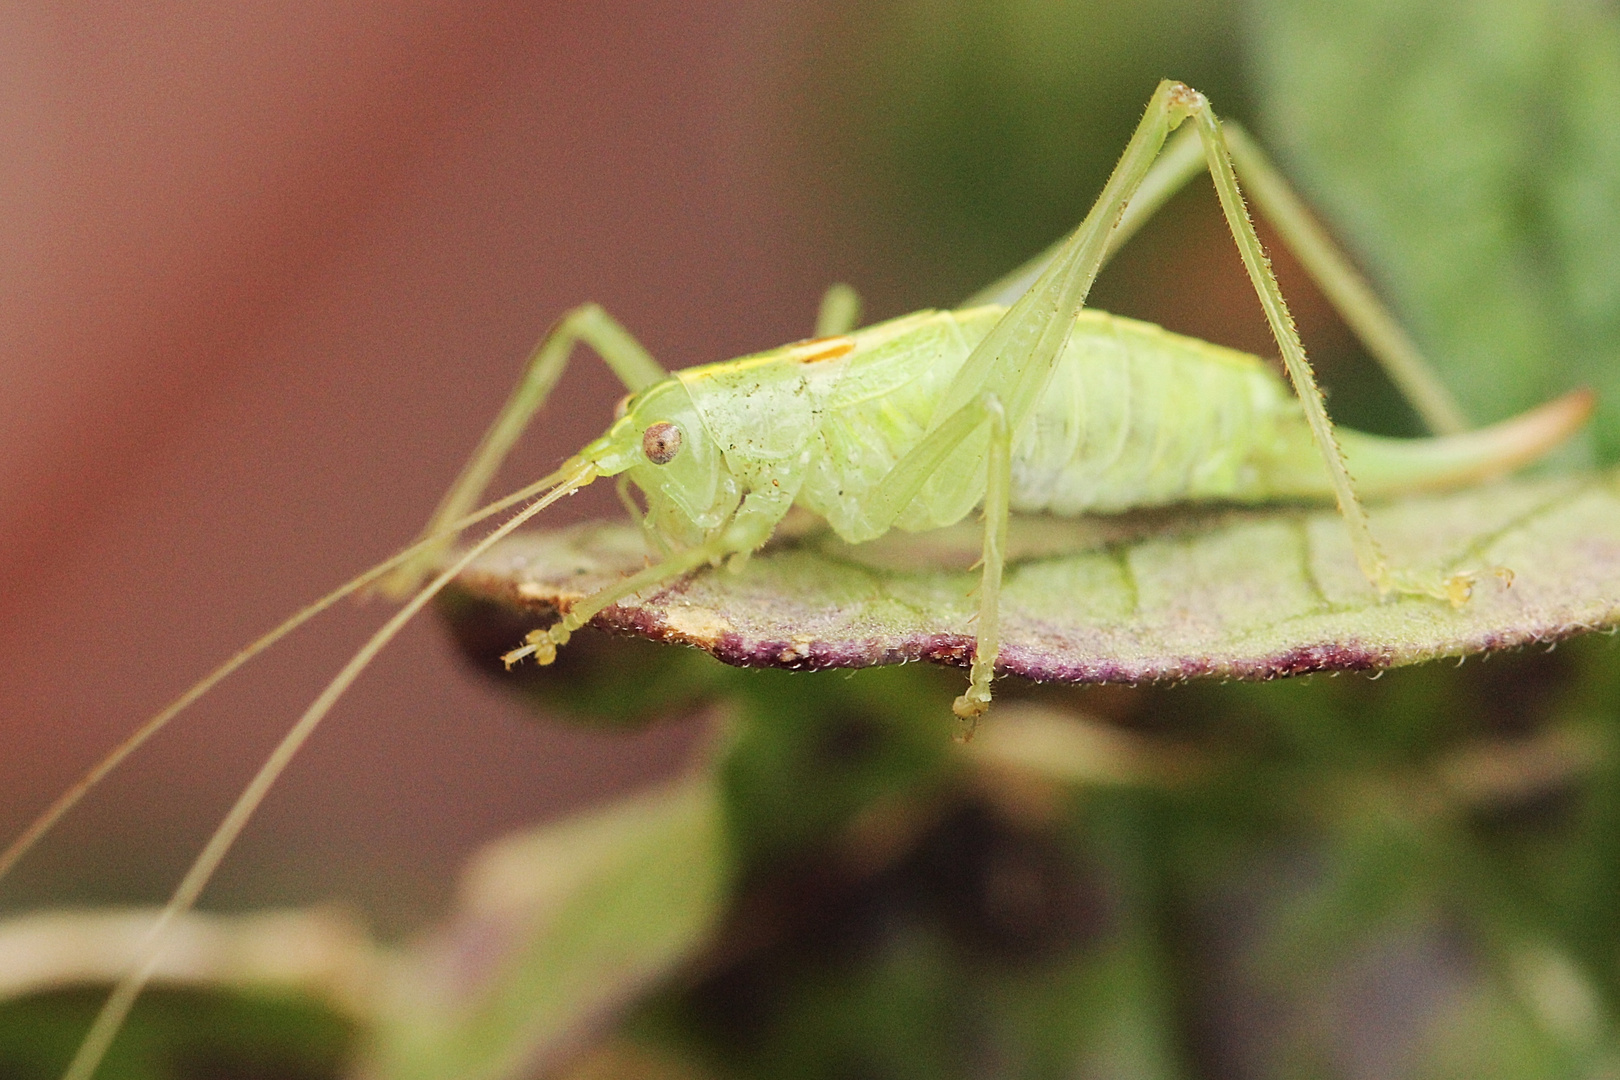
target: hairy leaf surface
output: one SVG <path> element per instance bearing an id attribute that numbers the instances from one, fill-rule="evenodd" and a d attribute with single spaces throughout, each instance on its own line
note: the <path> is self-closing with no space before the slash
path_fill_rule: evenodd
<path id="1" fill-rule="evenodd" d="M 1334 510 L 1313 508 L 1189 511 L 1077 520 L 1015 519 L 1002 600 L 1002 670 L 1042 680 L 1125 682 L 1206 676 L 1264 678 L 1322 670 L 1372 669 L 1556 639 L 1620 621 L 1620 489 L 1613 473 L 1510 481 L 1461 493 L 1405 500 L 1373 508 L 1373 527 L 1396 567 L 1480 572 L 1473 599 L 1461 608 L 1419 597 L 1382 603 L 1355 567 L 1345 527 Z M 952 529 L 914 535 L 892 533 L 878 542 L 852 547 L 813 529 L 778 541 L 739 571 L 709 570 L 606 610 L 595 625 L 703 648 L 730 664 L 808 669 L 867 666 L 922 659 L 961 664 L 972 654 L 979 527 L 970 520 Z M 643 540 L 631 526 L 600 524 L 565 531 L 517 535 L 474 565 L 461 583 L 473 595 L 545 613 L 568 605 L 646 562 Z"/>

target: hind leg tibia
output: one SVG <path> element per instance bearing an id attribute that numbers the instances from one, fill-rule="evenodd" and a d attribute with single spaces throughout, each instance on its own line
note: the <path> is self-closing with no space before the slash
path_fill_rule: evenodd
<path id="1" fill-rule="evenodd" d="M 1202 95 L 1188 90 L 1188 116 L 1200 135 L 1207 165 L 1234 240 L 1277 343 L 1286 370 L 1304 410 L 1308 425 L 1326 466 L 1335 500 L 1347 527 L 1358 566 L 1380 595 L 1423 595 L 1458 603 L 1467 601 L 1464 576 L 1444 577 L 1436 572 L 1393 571 L 1371 532 L 1366 512 L 1357 495 L 1315 377 L 1277 281 L 1244 204 L 1229 151 L 1219 121 Z"/>
<path id="2" fill-rule="evenodd" d="M 1236 173 L 1245 190 L 1334 307 L 1434 434 L 1454 434 L 1470 427 L 1459 405 L 1396 319 L 1256 143 L 1236 124 L 1224 123 L 1222 133 Z"/>

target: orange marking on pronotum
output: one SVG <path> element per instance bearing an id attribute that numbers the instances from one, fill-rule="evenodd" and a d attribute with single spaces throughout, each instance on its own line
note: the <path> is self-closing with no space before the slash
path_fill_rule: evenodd
<path id="1" fill-rule="evenodd" d="M 797 355 L 793 358 L 800 364 L 810 364 L 837 359 L 851 352 L 856 346 L 855 339 L 848 337 L 840 336 L 816 339 L 805 343 L 803 347 L 809 351 Z"/>

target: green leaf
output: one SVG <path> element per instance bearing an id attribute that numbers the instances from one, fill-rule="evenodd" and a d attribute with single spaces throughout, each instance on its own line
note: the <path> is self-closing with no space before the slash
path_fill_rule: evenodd
<path id="1" fill-rule="evenodd" d="M 103 1080 L 178 1080 L 185 1077 L 297 1077 L 306 1080 L 334 1080 L 341 1076 L 357 1036 L 355 1020 L 317 996 L 263 987 L 253 990 L 215 987 L 158 986 L 142 994 L 97 1076 Z M 55 1080 L 61 1076 L 108 993 L 103 986 L 74 986 L 0 1003 L 0 1075 L 10 1080 Z"/>
<path id="2" fill-rule="evenodd" d="M 463 881 L 461 904 L 448 926 L 408 956 L 391 980 L 366 1074 L 389 1078 L 475 1078 L 529 1075 L 564 1059 L 703 941 L 720 909 L 726 876 L 719 803 L 712 771 L 575 819 L 498 840 L 477 858 Z"/>
<path id="3" fill-rule="evenodd" d="M 1611 4 L 1532 0 L 1257 0 L 1251 11 L 1251 63 L 1260 83 L 1265 135 L 1291 174 L 1358 253 L 1476 422 L 1496 420 L 1583 383 L 1599 390 L 1600 411 L 1592 432 L 1602 461 L 1620 460 L 1620 277 L 1620 130 L 1612 106 L 1620 95 L 1620 10 Z"/>
<path id="4" fill-rule="evenodd" d="M 1610 1060 L 1601 1044 L 1601 1022 L 1576 973 L 1554 954 L 1526 951 L 1506 965 L 1505 979 L 1478 979 L 1454 990 L 1427 1027 L 1410 1074 L 1417 1080 L 1551 1080 L 1562 1077 L 1600 1075 Z"/>
<path id="5" fill-rule="evenodd" d="M 1194 511 L 1073 520 L 1015 520 L 1002 596 L 1003 670 L 1042 680 L 1118 682 L 1203 676 L 1265 678 L 1322 670 L 1380 668 L 1563 637 L 1616 624 L 1620 617 L 1620 509 L 1614 476 L 1605 474 L 1514 481 L 1443 496 L 1409 499 L 1372 508 L 1373 529 L 1397 568 L 1482 572 L 1473 599 L 1461 608 L 1418 597 L 1382 603 L 1355 567 L 1344 525 L 1335 511 L 1303 508 Z M 891 535 L 855 548 L 816 533 L 777 543 L 738 572 L 708 571 L 606 610 L 594 622 L 605 628 L 699 646 L 730 664 L 808 669 L 866 666 L 922 659 L 961 665 L 971 654 L 977 575 L 966 569 L 978 552 L 979 528 L 971 521 L 949 530 Z M 538 621 L 645 563 L 642 538 L 631 526 L 600 524 L 558 532 L 518 534 L 473 565 L 460 586 L 476 597 L 530 610 Z M 1512 570 L 1511 586 L 1490 571 Z"/>
<path id="6" fill-rule="evenodd" d="M 156 985 L 141 996 L 97 1075 L 110 1080 L 142 1080 L 189 1075 L 235 1075 L 254 1068 L 267 1075 L 338 1076 L 372 1011 L 373 989 L 388 959 L 359 925 L 340 912 L 315 908 L 236 915 L 190 912 L 172 923 L 152 974 Z M 33 913 L 0 922 L 0 1077 L 58 1077 L 64 1071 L 109 991 L 145 947 L 157 911 L 144 909 L 73 909 Z"/>

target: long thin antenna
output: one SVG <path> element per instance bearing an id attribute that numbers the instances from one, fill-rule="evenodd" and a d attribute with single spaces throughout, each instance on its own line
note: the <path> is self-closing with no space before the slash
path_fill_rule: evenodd
<path id="1" fill-rule="evenodd" d="M 422 539 L 324 595 L 233 655 L 134 731 L 92 767 L 38 816 L 0 855 L 0 880 L 100 781 L 179 714 L 240 667 L 344 597 L 356 593 L 433 545 L 453 536 L 465 528 L 558 484 L 565 472 L 560 470 L 450 524 L 446 529 Z"/>
<path id="2" fill-rule="evenodd" d="M 430 600 L 479 556 L 541 511 L 596 479 L 595 466 L 588 462 L 577 462 L 575 469 L 552 490 L 480 540 L 418 592 L 365 643 L 320 694 L 266 760 L 215 831 L 152 926 L 135 965 L 115 989 L 102 1008 L 65 1075 L 63 1080 L 90 1080 L 158 962 L 165 930 L 179 916 L 190 910 L 218 866 L 272 786 L 333 705 L 371 661 Z"/>

